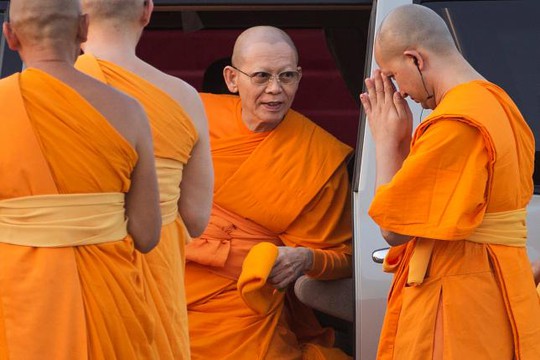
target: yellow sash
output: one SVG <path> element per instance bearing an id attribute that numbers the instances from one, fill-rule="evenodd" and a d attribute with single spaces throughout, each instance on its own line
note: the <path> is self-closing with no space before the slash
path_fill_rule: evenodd
<path id="1" fill-rule="evenodd" d="M 180 196 L 180 184 L 182 179 L 183 165 L 181 162 L 175 160 L 162 158 L 156 158 L 156 167 L 160 197 L 160 204 L 162 219 L 162 225 L 166 225 L 173 222 L 178 216 L 178 203 Z"/>
<path id="2" fill-rule="evenodd" d="M 19 197 L 0 201 L 0 242 L 9 244 L 33 247 L 62 247 L 88 245 L 118 241 L 124 239 L 127 235 L 127 221 L 125 216 L 124 199 L 124 193 L 91 193 L 87 194 L 60 194 Z"/>
<path id="3" fill-rule="evenodd" d="M 527 238 L 526 218 L 527 214 L 526 209 L 519 209 L 510 211 L 491 213 L 486 213 L 482 222 L 466 240 L 479 243 L 519 247 L 525 247 Z M 411 258 L 407 283 L 414 286 L 422 284 L 429 264 L 434 243 L 437 240 L 422 238 L 417 238 L 413 254 Z"/>

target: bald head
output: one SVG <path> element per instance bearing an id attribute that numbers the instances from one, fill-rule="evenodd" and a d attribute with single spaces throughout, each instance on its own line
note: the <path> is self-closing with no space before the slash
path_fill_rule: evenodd
<path id="1" fill-rule="evenodd" d="M 82 0 L 83 11 L 90 16 L 90 22 L 108 20 L 106 21 L 121 22 L 123 23 L 128 22 L 133 22 L 140 19 L 146 2 L 145 0 Z"/>
<path id="2" fill-rule="evenodd" d="M 298 53 L 296 47 L 290 37 L 283 30 L 270 26 L 257 26 L 248 29 L 241 33 L 237 39 L 234 46 L 232 58 L 232 64 L 236 66 L 241 66 L 246 60 L 246 55 L 249 48 L 255 44 L 268 44 L 273 45 L 279 43 L 285 43 L 293 52 L 297 63 L 298 61 Z"/>
<path id="3" fill-rule="evenodd" d="M 21 44 L 33 46 L 39 44 L 43 45 L 47 43 L 59 43 L 75 40 L 77 36 L 79 23 L 81 12 L 80 0 L 11 0 L 9 12 L 10 17 L 9 22 L 12 28 L 15 32 Z"/>
<path id="4" fill-rule="evenodd" d="M 389 14 L 383 21 L 380 27 L 376 40 L 376 44 L 383 55 L 388 56 L 392 56 L 401 54 L 408 49 L 424 49 L 433 53 L 444 56 L 457 51 L 454 41 L 443 19 L 432 10 L 426 7 L 418 5 L 404 5 L 393 10 Z"/>

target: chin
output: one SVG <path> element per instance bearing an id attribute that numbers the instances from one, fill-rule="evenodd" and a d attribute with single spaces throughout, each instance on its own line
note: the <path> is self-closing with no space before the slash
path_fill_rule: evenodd
<path id="1" fill-rule="evenodd" d="M 276 126 L 278 124 L 284 119 L 285 115 L 286 114 L 270 114 L 272 115 L 267 114 L 267 116 L 265 116 L 261 117 L 263 123 L 267 124 L 271 126 L 272 125 Z"/>

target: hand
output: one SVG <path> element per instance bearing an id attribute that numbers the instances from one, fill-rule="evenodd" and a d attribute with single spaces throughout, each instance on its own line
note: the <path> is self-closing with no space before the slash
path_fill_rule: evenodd
<path id="1" fill-rule="evenodd" d="M 311 268 L 313 260 L 312 256 L 312 252 L 310 249 L 301 247 L 297 248 L 281 246 L 278 249 L 279 253 L 267 281 L 270 284 L 280 290 L 284 289 Z"/>
<path id="2" fill-rule="evenodd" d="M 381 73 L 380 70 L 375 70 L 372 77 L 365 80 L 367 92 L 360 95 L 360 99 L 366 113 L 373 138 L 377 146 L 388 144 L 389 145 L 408 152 L 408 147 L 411 141 L 412 125 L 412 113 L 406 101 L 394 87 L 389 78 Z"/>
<path id="3" fill-rule="evenodd" d="M 535 285 L 538 285 L 540 282 L 540 259 L 535 261 L 532 264 L 532 269 L 534 277 L 535 283 Z"/>

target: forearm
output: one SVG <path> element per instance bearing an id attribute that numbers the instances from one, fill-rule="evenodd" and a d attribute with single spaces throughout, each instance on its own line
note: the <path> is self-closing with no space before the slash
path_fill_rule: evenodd
<path id="1" fill-rule="evenodd" d="M 305 274 L 311 277 L 323 280 L 330 280 L 344 278 L 352 276 L 352 255 L 343 252 L 332 250 L 311 249 L 313 256 L 312 268 Z"/>
<path id="2" fill-rule="evenodd" d="M 377 146 L 376 153 L 376 187 L 389 183 L 402 166 L 404 161 L 408 154 L 408 145 L 402 144 L 384 144 Z M 410 241 L 412 237 L 400 234 L 390 231 L 381 228 L 381 233 L 383 237 L 389 245 L 394 246 L 400 245 Z"/>
<path id="3" fill-rule="evenodd" d="M 381 233 L 383 237 L 387 242 L 388 244 L 392 246 L 396 246 L 401 245 L 413 239 L 412 238 L 412 237 L 408 235 L 404 235 L 389 231 L 382 229 L 381 228 Z"/>
<path id="4" fill-rule="evenodd" d="M 386 143 L 376 145 L 376 189 L 381 185 L 389 183 L 401 167 L 408 154 L 408 145 L 397 143 Z"/>

